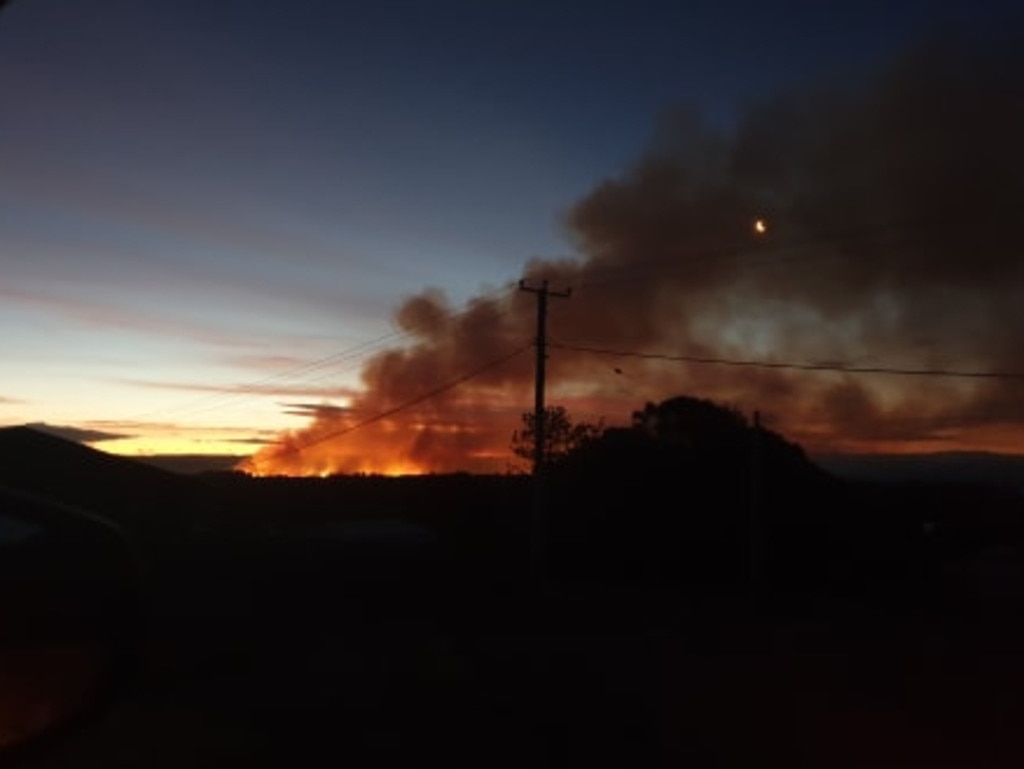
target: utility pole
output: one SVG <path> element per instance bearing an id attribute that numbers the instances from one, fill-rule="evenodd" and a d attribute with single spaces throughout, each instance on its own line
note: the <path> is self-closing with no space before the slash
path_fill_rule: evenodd
<path id="1" fill-rule="evenodd" d="M 760 412 L 754 410 L 751 434 L 751 459 L 749 485 L 748 552 L 749 577 L 751 590 L 756 593 L 759 586 L 761 575 L 761 536 L 762 522 L 761 518 L 762 486 L 762 447 L 763 437 Z"/>
<path id="2" fill-rule="evenodd" d="M 560 292 L 550 291 L 547 280 L 543 280 L 539 288 L 528 286 L 524 280 L 519 281 L 519 290 L 534 294 L 537 298 L 537 328 L 535 346 L 535 355 L 534 451 L 533 464 L 533 517 L 531 529 L 531 553 L 535 564 L 539 566 L 542 561 L 544 549 L 545 495 L 544 479 L 545 471 L 546 419 L 545 390 L 547 347 L 546 327 L 548 299 L 552 297 L 559 298 L 568 298 L 571 294 L 570 290 Z"/>

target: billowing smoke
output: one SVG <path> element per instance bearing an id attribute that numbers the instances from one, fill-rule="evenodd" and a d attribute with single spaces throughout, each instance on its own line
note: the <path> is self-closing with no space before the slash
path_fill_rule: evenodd
<path id="1" fill-rule="evenodd" d="M 813 450 L 1017 449 L 1024 431 L 1022 379 L 860 374 L 686 362 L 613 353 L 843 365 L 864 368 L 1010 373 L 1024 371 L 1024 47 L 946 42 L 918 50 L 864 81 L 799 90 L 751 107 L 731 131 L 714 130 L 693 113 L 679 110 L 664 121 L 649 150 L 627 174 L 601 184 L 569 211 L 565 220 L 580 256 L 558 261 L 533 260 L 524 269 L 527 282 L 574 289 L 572 298 L 550 302 L 550 396 L 581 418 L 626 418 L 646 401 L 688 393 L 763 412 L 775 428 Z M 512 290 L 478 298 L 464 313 L 454 313 L 439 292 L 427 291 L 404 302 L 396 317 L 414 342 L 371 359 L 362 373 L 365 390 L 344 413 L 330 413 L 254 457 L 251 467 L 282 472 L 503 469 L 519 414 L 530 407 L 533 378 L 530 351 L 480 371 L 484 366 L 529 344 L 535 333 L 534 296 Z M 457 387 L 443 387 L 476 371 Z"/>

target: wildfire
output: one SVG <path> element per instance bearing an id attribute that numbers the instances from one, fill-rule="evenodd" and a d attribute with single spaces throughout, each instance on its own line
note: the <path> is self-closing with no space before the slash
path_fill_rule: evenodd
<path id="1" fill-rule="evenodd" d="M 513 427 L 503 418 L 476 421 L 472 415 L 456 410 L 437 415 L 435 424 L 418 419 L 381 421 L 347 433 L 340 420 L 324 420 L 314 428 L 287 434 L 238 465 L 237 469 L 253 476 L 298 476 L 307 477 L 362 474 L 395 476 L 464 471 L 487 473 L 505 471 L 509 458 L 509 440 Z"/>
<path id="2" fill-rule="evenodd" d="M 310 456 L 305 456 L 306 452 L 297 451 L 284 445 L 274 444 L 239 464 L 238 469 L 248 474 L 259 477 L 279 476 L 326 477 L 345 474 L 364 474 L 394 476 L 420 475 L 435 471 L 428 463 L 420 463 L 402 458 L 390 458 L 385 451 L 380 453 L 368 451 L 363 447 L 364 453 L 356 453 L 336 445 L 309 451 Z"/>
<path id="3" fill-rule="evenodd" d="M 314 412 L 312 423 L 255 455 L 246 468 L 261 473 L 503 472 L 511 436 L 532 400 L 534 369 L 528 341 L 538 338 L 538 314 L 548 323 L 552 342 L 544 372 L 552 398 L 576 414 L 629 415 L 646 402 L 688 393 L 779 416 L 778 431 L 814 451 L 884 451 L 932 449 L 1017 450 L 1024 420 L 1018 379 L 1024 363 L 1018 331 L 1024 321 L 1016 219 L 998 214 L 1024 207 L 1019 180 L 1024 168 L 1015 138 L 1024 131 L 1019 99 L 1007 88 L 1003 58 L 958 56 L 958 77 L 951 83 L 940 58 L 908 61 L 837 97 L 836 105 L 808 122 L 804 92 L 735 131 L 706 137 L 729 162 L 711 176 L 702 153 L 674 151 L 693 144 L 690 129 L 660 140 L 624 173 L 599 184 L 562 217 L 577 252 L 568 258 L 530 259 L 523 269 L 523 284 L 579 289 L 572 299 L 542 306 L 514 284 L 475 296 L 459 310 L 434 288 L 405 299 L 394 314 L 405 340 L 366 359 L 360 376 L 363 389 L 344 408 Z M 765 245 L 756 261 L 690 257 L 753 241 Z M 879 371 L 855 373 L 804 365 L 819 360 L 879 362 Z M 950 385 L 941 371 L 963 367 L 976 373 L 969 385 Z M 564 398 L 617 400 L 616 409 L 578 408 Z M 946 120 L 952 103 L 970 105 L 971 120 Z M 886 369 L 921 368 L 926 376 L 882 376 Z M 971 199 L 950 218 L 950 200 L 961 200 L 966 186 Z M 935 141 L 916 142 L 922 125 L 935 130 Z M 771 199 L 772 217 L 748 206 Z M 788 255 L 809 258 L 796 269 L 789 268 Z M 773 158 L 749 167 L 744 158 Z M 886 130 L 851 131 L 851 124 Z M 959 173 L 939 173 L 953 164 Z"/>

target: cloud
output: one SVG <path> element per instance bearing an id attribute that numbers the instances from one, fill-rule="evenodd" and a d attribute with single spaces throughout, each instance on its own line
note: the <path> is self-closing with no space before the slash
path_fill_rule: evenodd
<path id="1" fill-rule="evenodd" d="M 235 387 L 214 385 L 198 382 L 173 382 L 133 379 L 123 379 L 119 381 L 132 386 L 153 389 L 181 391 L 222 396 L 226 398 L 235 396 L 240 397 L 259 396 L 302 397 L 349 398 L 356 392 L 349 386 L 306 384 L 288 384 L 268 381 L 255 383 L 241 384 Z"/>
<path id="2" fill-rule="evenodd" d="M 600 184 L 566 213 L 565 222 L 579 255 L 563 259 L 533 259 L 525 267 L 530 284 L 575 289 L 571 299 L 550 302 L 550 336 L 553 341 L 622 351 L 805 362 L 838 361 L 862 365 L 1024 372 L 1024 261 L 1021 257 L 1020 213 L 1024 204 L 1024 47 L 1009 43 L 945 41 L 914 50 L 862 82 L 829 83 L 777 96 L 750 107 L 733 131 L 722 131 L 683 108 L 666 117 L 649 148 L 629 171 Z M 361 375 L 365 389 L 343 414 L 318 414 L 309 429 L 289 435 L 254 460 L 289 471 L 362 468 L 373 451 L 436 470 L 494 466 L 520 411 L 529 406 L 533 375 L 530 356 L 522 356 L 382 422 L 350 439 L 331 439 L 365 418 L 397 407 L 533 339 L 536 308 L 532 297 L 513 291 L 479 297 L 463 313 L 454 313 L 438 290 L 428 290 L 403 302 L 395 317 L 415 342 L 370 358 Z M 622 415 L 644 401 L 686 392 L 766 412 L 780 430 L 814 448 L 848 449 L 969 443 L 972 431 L 1024 426 L 1020 381 L 870 376 L 766 370 L 630 359 L 628 383 L 614 371 L 623 361 L 562 348 L 554 350 L 548 365 L 551 397 L 584 410 L 618 405 Z M 758 217 L 768 223 L 765 235 L 753 231 Z"/>
<path id="3" fill-rule="evenodd" d="M 303 416 L 317 418 L 333 418 L 340 417 L 348 413 L 351 410 L 347 407 L 328 404 L 296 403 L 284 403 L 280 404 L 284 409 L 283 413 L 290 415 Z"/>
<path id="4" fill-rule="evenodd" d="M 299 357 L 287 356 L 267 357 L 260 352 L 274 345 L 296 351 L 310 348 L 309 335 L 298 332 L 269 332 L 264 328 L 221 320 L 204 322 L 182 305 L 169 309 L 156 307 L 144 308 L 136 305 L 140 299 L 137 294 L 116 291 L 107 286 L 101 289 L 102 300 L 61 293 L 69 289 L 53 288 L 62 285 L 60 281 L 51 281 L 43 285 L 37 279 L 27 280 L 21 285 L 13 279 L 0 287 L 0 301 L 71 320 L 76 328 L 125 331 L 144 336 L 192 341 L 215 349 L 217 362 L 233 366 L 264 367 L 279 363 L 285 365 L 300 361 Z M 190 308 L 199 306 L 192 291 Z M 69 285 L 77 291 L 82 285 L 73 281 Z M 223 292 L 216 298 L 223 303 Z M 216 306 L 211 299 L 205 306 Z M 301 358 L 301 362 L 308 363 L 308 358 Z"/>
<path id="5" fill-rule="evenodd" d="M 242 445 L 254 445 L 263 446 L 271 443 L 275 440 L 273 436 L 266 437 L 230 438 L 224 440 L 227 442 Z"/>
<path id="6" fill-rule="evenodd" d="M 100 328 L 129 329 L 136 333 L 192 340 L 208 344 L 234 348 L 255 344 L 254 334 L 228 332 L 185 319 L 164 317 L 127 306 L 60 295 L 49 290 L 40 290 L 33 288 L 7 285 L 0 287 L 0 296 L 4 301 L 61 315 L 87 328 Z"/>
<path id="7" fill-rule="evenodd" d="M 41 422 L 27 424 L 26 427 L 70 441 L 84 444 L 133 437 L 127 434 L 107 432 L 102 430 L 63 425 L 54 425 Z"/>

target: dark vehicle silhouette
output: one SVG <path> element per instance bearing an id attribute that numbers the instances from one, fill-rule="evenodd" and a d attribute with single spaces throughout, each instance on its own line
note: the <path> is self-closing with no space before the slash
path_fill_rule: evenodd
<path id="1" fill-rule="evenodd" d="M 142 617 L 141 574 L 131 546 L 117 527 L 97 515 L 28 492 L 0 487 L 0 759 L 10 761 L 29 756 L 71 736 L 98 717 L 119 695 L 133 673 L 143 634 Z"/>

